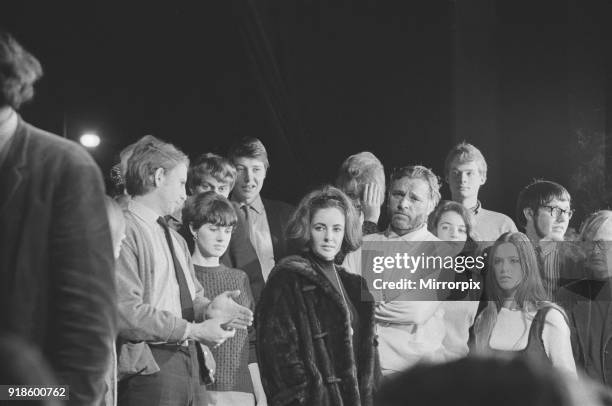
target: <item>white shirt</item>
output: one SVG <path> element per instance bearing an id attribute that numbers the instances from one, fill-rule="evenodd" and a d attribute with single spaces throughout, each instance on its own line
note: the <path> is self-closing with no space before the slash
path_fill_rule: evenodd
<path id="1" fill-rule="evenodd" d="M 261 197 L 258 195 L 256 199 L 249 205 L 242 203 L 240 206 L 244 213 L 244 206 L 247 206 L 248 212 L 247 219 L 249 223 L 249 238 L 255 250 L 260 263 L 264 281 L 266 281 L 275 263 L 272 238 L 266 213 Z"/>
<path id="2" fill-rule="evenodd" d="M 529 333 L 536 311 L 528 312 L 517 310 L 512 310 L 502 307 L 498 313 L 496 322 L 491 334 L 489 344 L 492 349 L 511 351 L 519 351 L 525 349 L 528 344 Z M 550 309 L 546 315 L 545 322 L 542 332 L 542 340 L 545 351 L 554 366 L 576 376 L 576 369 L 572 351 L 569 326 L 561 313 L 556 309 Z"/>
<path id="3" fill-rule="evenodd" d="M 382 373 L 386 375 L 406 369 L 421 361 L 436 362 L 443 362 L 445 358 L 445 351 L 443 345 L 443 341 L 446 335 L 446 329 L 444 316 L 445 312 L 444 308 L 439 301 L 392 300 L 377 302 L 375 310 L 375 316 L 377 324 L 377 333 L 379 337 L 379 351 Z M 400 236 L 389 229 L 382 233 L 372 234 L 364 237 L 364 241 L 383 242 L 400 241 L 411 242 L 431 242 L 440 241 L 437 237 L 428 231 L 425 224 L 418 229 Z M 349 272 L 361 275 L 362 271 L 361 264 L 362 250 L 360 249 L 347 255 L 343 265 Z"/>
<path id="4" fill-rule="evenodd" d="M 157 309 L 168 311 L 180 318 L 182 316 L 179 287 L 175 272 L 172 256 L 168 245 L 163 227 L 156 222 L 160 216 L 153 210 L 132 199 L 128 205 L 128 209 L 141 223 L 143 231 L 153 246 L 154 258 L 154 267 L 151 271 L 153 278 L 151 297 L 151 305 Z M 186 279 L 192 301 L 195 296 L 195 286 L 189 268 L 188 253 L 184 252 L 182 244 L 170 233 L 176 255 Z"/>

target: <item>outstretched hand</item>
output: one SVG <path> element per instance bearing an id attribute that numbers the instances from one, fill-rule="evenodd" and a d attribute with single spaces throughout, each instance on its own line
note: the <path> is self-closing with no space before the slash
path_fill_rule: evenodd
<path id="1" fill-rule="evenodd" d="M 227 340 L 235 335 L 235 329 L 225 329 L 222 324 L 222 320 L 213 318 L 200 323 L 193 324 L 190 328 L 190 337 L 208 346 L 217 347 Z"/>
<path id="2" fill-rule="evenodd" d="M 227 291 L 215 297 L 209 305 L 206 314 L 207 318 L 216 318 L 222 320 L 223 328 L 232 329 L 234 328 L 245 329 L 252 324 L 253 318 L 253 312 L 249 309 L 236 303 L 235 299 L 239 298 L 240 292 L 238 289 L 233 291 Z"/>

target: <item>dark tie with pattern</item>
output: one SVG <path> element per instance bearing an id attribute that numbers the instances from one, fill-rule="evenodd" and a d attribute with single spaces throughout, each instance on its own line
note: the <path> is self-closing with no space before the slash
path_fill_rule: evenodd
<path id="1" fill-rule="evenodd" d="M 241 206 L 241 208 L 245 216 L 246 224 L 248 228 L 247 231 L 247 235 L 248 235 L 251 242 L 253 242 L 252 234 L 252 230 L 253 226 L 251 222 L 252 220 L 250 210 L 250 206 L 246 204 L 245 204 Z"/>
<path id="2" fill-rule="evenodd" d="M 157 221 L 163 228 L 165 235 L 171 254 L 175 270 L 175 274 L 179 287 L 179 291 L 182 314 L 182 318 L 190 322 L 194 321 L 194 312 L 193 303 L 186 279 L 181 265 L 177 258 L 168 223 L 164 217 L 159 217 Z"/>

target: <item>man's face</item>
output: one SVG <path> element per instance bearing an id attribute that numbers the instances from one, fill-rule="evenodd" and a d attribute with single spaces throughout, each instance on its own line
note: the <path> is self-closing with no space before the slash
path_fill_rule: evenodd
<path id="1" fill-rule="evenodd" d="M 480 187 L 485 183 L 485 178 L 480 172 L 476 161 L 468 161 L 462 163 L 458 157 L 454 158 L 449 165 L 449 171 L 447 181 L 449 184 L 453 200 L 459 200 L 469 198 L 477 198 Z"/>
<path id="2" fill-rule="evenodd" d="M 185 187 L 187 176 L 187 165 L 184 163 L 180 163 L 173 168 L 166 171 L 162 171 L 157 188 L 157 195 L 159 198 L 159 204 L 163 215 L 170 215 L 181 209 L 186 199 L 186 192 Z"/>
<path id="3" fill-rule="evenodd" d="M 226 182 L 220 181 L 211 175 L 206 175 L 202 177 L 201 182 L 193 191 L 194 194 L 198 194 L 210 191 L 212 191 L 226 198 L 228 197 L 231 190 L 230 182 L 224 181 Z"/>
<path id="4" fill-rule="evenodd" d="M 235 158 L 234 162 L 237 172 L 237 177 L 233 192 L 238 202 L 251 204 L 257 197 L 263 186 L 266 175 L 266 168 L 263 162 L 257 159 L 245 157 Z"/>
<path id="5" fill-rule="evenodd" d="M 531 215 L 527 215 L 527 229 L 531 228 L 540 240 L 547 240 L 562 241 L 569 224 L 570 216 L 568 213 L 570 209 L 570 202 L 567 200 L 561 200 L 553 198 L 543 206 L 538 208 L 536 212 Z M 566 213 L 557 213 L 558 209 L 566 211 Z M 551 215 L 551 207 L 553 212 Z"/>
<path id="6" fill-rule="evenodd" d="M 402 235 L 417 228 L 426 222 L 429 215 L 433 209 L 433 202 L 431 201 L 429 185 L 424 179 L 404 177 L 393 182 L 389 188 L 388 209 L 391 220 L 391 229 L 399 235 Z"/>
<path id="7" fill-rule="evenodd" d="M 612 277 L 612 222 L 608 221 L 601 226 L 586 245 L 587 249 L 586 267 L 591 270 L 595 278 L 603 280 Z"/>

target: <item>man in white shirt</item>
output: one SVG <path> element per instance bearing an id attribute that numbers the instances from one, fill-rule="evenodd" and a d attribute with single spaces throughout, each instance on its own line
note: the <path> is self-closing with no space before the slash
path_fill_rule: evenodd
<path id="1" fill-rule="evenodd" d="M 126 235 L 117 266 L 117 280 L 119 319 L 119 388 L 118 400 L 120 405 L 182 405 L 201 404 L 206 398 L 204 382 L 214 374 L 213 362 L 205 345 L 219 345 L 235 333 L 234 328 L 244 328 L 252 322 L 252 312 L 231 300 L 240 292 L 227 292 L 210 301 L 202 296 L 202 288 L 195 277 L 189 253 L 184 239 L 168 225 L 165 217 L 181 208 L 186 198 L 185 187 L 188 163 L 186 155 L 171 145 L 152 138 L 138 144 L 128 162 L 126 177 L 127 192 L 132 196 L 126 214 Z"/>
<path id="2" fill-rule="evenodd" d="M 439 301 L 407 300 L 400 296 L 392 300 L 379 301 L 376 306 L 376 316 L 379 339 L 379 352 L 382 372 L 386 375 L 403 370 L 422 360 L 439 361 L 444 358 L 442 343 L 445 335 L 444 310 Z M 437 176 L 429 169 L 422 166 L 408 166 L 392 172 L 388 191 L 387 208 L 390 220 L 389 228 L 383 232 L 364 236 L 364 242 L 407 242 L 405 250 L 423 252 L 417 247 L 436 248 L 426 242 L 441 241 L 427 230 L 427 218 L 440 200 L 439 184 Z M 349 272 L 362 274 L 362 250 L 360 249 L 347 255 L 343 265 Z"/>

